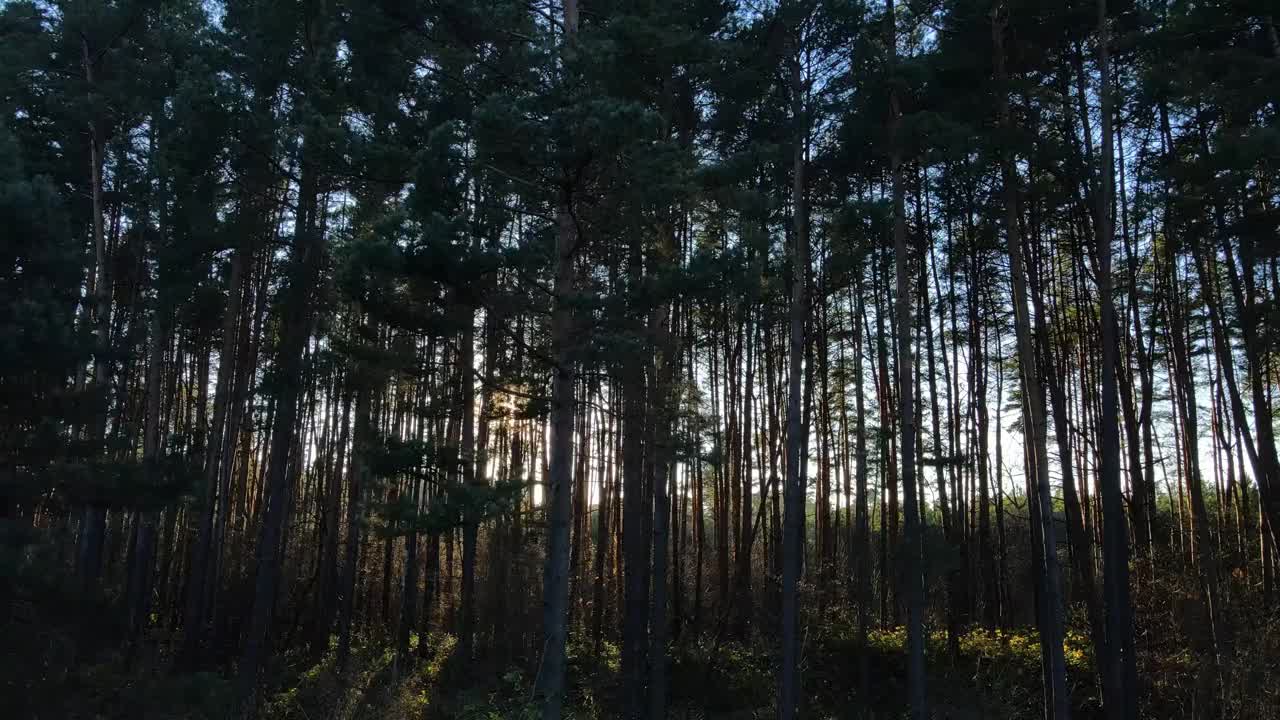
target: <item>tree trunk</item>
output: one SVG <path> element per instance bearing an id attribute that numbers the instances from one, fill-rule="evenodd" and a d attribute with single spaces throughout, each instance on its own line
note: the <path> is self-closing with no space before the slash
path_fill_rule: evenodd
<path id="1" fill-rule="evenodd" d="M 1042 566 L 1038 570 L 1038 582 L 1044 615 L 1041 619 L 1041 644 L 1045 659 L 1046 690 L 1045 709 L 1047 720 L 1067 720 L 1070 716 L 1070 705 L 1066 690 L 1063 638 L 1063 613 L 1055 531 L 1052 514 L 1052 497 L 1049 480 L 1044 394 L 1038 373 L 1027 308 L 1028 297 L 1020 232 L 1016 185 L 1017 179 L 1012 156 L 1006 146 L 1000 155 L 1006 217 L 1005 221 L 1013 294 L 1012 298 L 1020 368 L 1026 395 L 1023 405 L 1027 415 L 1024 425 L 1024 445 L 1030 460 L 1040 513 L 1039 540 Z M 993 51 L 998 85 L 998 106 L 1001 125 L 1006 136 L 1013 132 L 1005 86 L 1008 81 L 1005 71 L 1004 44 L 1005 21 L 998 6 L 992 12 Z"/>
<path id="2" fill-rule="evenodd" d="M 484 485 L 483 468 L 477 467 L 475 439 L 475 379 L 474 374 L 475 350 L 474 309 L 460 305 L 457 309 L 462 324 L 459 347 L 459 367 L 461 379 L 461 444 L 459 461 L 461 466 L 462 479 L 468 493 L 478 492 L 478 488 Z M 475 582 L 479 519 L 469 512 L 464 519 L 462 530 L 461 629 L 458 647 L 465 662 L 473 659 L 476 611 Z"/>
<path id="3" fill-rule="evenodd" d="M 789 61 L 792 121 L 794 125 L 792 160 L 793 167 L 792 206 L 793 220 L 790 282 L 787 429 L 787 453 L 782 544 L 782 589 L 781 628 L 782 662 L 779 680 L 779 720 L 791 720 L 796 717 L 800 695 L 798 664 L 800 650 L 798 581 L 804 546 L 801 524 L 804 512 L 807 441 L 802 423 L 802 376 L 806 341 L 805 320 L 808 310 L 806 287 L 809 268 L 808 225 L 806 201 L 806 148 L 808 136 L 804 105 L 800 50 L 797 36 Z"/>
<path id="4" fill-rule="evenodd" d="M 572 303 L 575 290 L 574 257 L 580 241 L 573 212 L 573 188 L 567 176 L 558 191 L 556 256 L 551 335 L 552 354 L 554 358 L 550 425 L 547 512 L 549 528 L 544 576 L 544 644 L 541 670 L 537 678 L 537 692 L 541 700 L 543 720 L 560 720 L 564 701 L 568 602 L 569 528 L 571 517 L 572 447 L 575 415 Z M 563 8 L 564 47 L 573 53 L 578 23 L 578 0 L 565 0 Z"/>
<path id="5" fill-rule="evenodd" d="M 916 440 L 917 417 L 914 406 L 914 363 L 912 357 L 912 298 L 910 262 L 907 243 L 901 143 L 901 112 L 896 88 L 892 83 L 889 95 L 889 143 L 896 287 L 895 292 L 895 324 L 898 341 L 896 358 L 898 405 L 898 415 L 900 419 L 901 477 L 904 507 L 904 539 L 903 564 L 907 617 L 907 702 L 912 720 L 923 720 L 929 716 L 926 701 L 924 615 L 925 610 L 923 552 L 920 507 L 917 497 L 916 477 L 917 465 Z M 889 17 L 887 30 L 891 73 L 896 72 L 897 58 L 895 3 L 891 0 L 887 3 Z"/>
<path id="6" fill-rule="evenodd" d="M 1129 583 L 1129 548 L 1121 479 L 1118 409 L 1117 367 L 1119 363 L 1119 340 L 1112 282 L 1112 203 L 1113 167 L 1112 92 L 1106 0 L 1098 0 L 1098 65 L 1101 82 L 1099 93 L 1103 144 L 1095 222 L 1098 290 L 1100 297 L 1101 345 L 1102 362 L 1101 415 L 1098 422 L 1101 449 L 1099 483 L 1102 496 L 1104 577 L 1103 596 L 1106 609 L 1106 655 L 1104 659 L 1104 704 L 1110 720 L 1131 720 L 1137 717 L 1136 665 L 1134 656 Z"/>
<path id="7" fill-rule="evenodd" d="M 288 518 L 291 503 L 289 483 L 289 459 L 294 443 L 304 353 L 309 340 L 314 309 L 310 297 L 320 274 L 323 244 L 318 218 L 319 213 L 316 171 L 313 161 L 304 165 L 295 256 L 287 295 L 282 310 L 282 327 L 277 360 L 277 377 L 280 384 L 265 483 L 267 508 L 257 550 L 258 563 L 250 623 L 238 671 L 237 696 L 240 712 L 249 718 L 256 714 L 258 675 L 262 665 L 269 656 L 268 637 L 272 622 L 281 569 L 281 540 Z"/>

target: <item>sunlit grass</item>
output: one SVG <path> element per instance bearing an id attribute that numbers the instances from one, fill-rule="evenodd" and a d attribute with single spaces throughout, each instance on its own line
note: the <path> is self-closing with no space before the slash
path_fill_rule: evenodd
<path id="1" fill-rule="evenodd" d="M 269 698 L 263 710 L 263 717 L 312 720 L 318 716 L 338 720 L 356 720 L 360 718 L 421 718 L 435 696 L 435 684 L 457 645 L 456 637 L 446 634 L 432 634 L 428 640 L 433 651 L 425 660 L 416 656 L 421 640 L 417 633 L 410 633 L 410 667 L 395 667 L 396 653 L 393 645 L 373 638 L 354 647 L 346 671 L 339 676 L 336 667 L 336 642 L 331 642 L 329 652 L 319 661 L 297 670 L 290 680 Z"/>
<path id="2" fill-rule="evenodd" d="M 1038 669 L 1041 661 L 1040 638 L 1034 628 L 1000 629 L 990 630 L 975 627 L 963 632 L 957 640 L 962 659 L 1021 665 L 1028 669 Z M 1068 669 L 1091 673 L 1093 665 L 1092 649 L 1087 637 L 1078 631 L 1068 631 L 1064 639 L 1064 655 Z M 872 629 L 868 631 L 867 644 L 872 651 L 884 654 L 906 653 L 907 633 L 905 625 L 882 629 Z M 926 651 L 928 655 L 942 657 L 948 652 L 948 637 L 945 629 L 932 629 L 927 636 Z"/>
<path id="3" fill-rule="evenodd" d="M 422 718 L 434 699 L 436 692 L 435 684 L 439 679 L 445 665 L 453 655 L 457 645 L 457 637 L 447 634 L 434 634 L 427 638 L 432 654 L 426 660 L 419 658 L 397 685 L 388 689 L 385 703 L 377 709 L 376 717 L 396 720 L 400 718 L 416 720 Z M 410 636 L 410 655 L 415 655 L 422 639 L 413 631 Z"/>

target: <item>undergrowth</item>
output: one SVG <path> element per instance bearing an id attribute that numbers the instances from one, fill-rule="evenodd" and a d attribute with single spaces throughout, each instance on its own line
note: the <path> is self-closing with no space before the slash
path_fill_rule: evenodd
<path id="1" fill-rule="evenodd" d="M 390 639 L 376 634 L 358 635 L 345 670 L 336 668 L 336 641 L 318 662 L 302 649 L 281 649 L 264 674 L 260 717 L 283 720 L 531 720 L 539 715 L 535 701 L 536 657 L 499 665 L 482 658 L 466 662 L 451 634 L 437 633 L 411 636 L 409 661 L 398 662 Z M 118 641 L 119 629 L 94 624 L 95 643 L 86 644 L 84 615 L 70 604 L 58 604 L 53 588 L 47 603 L 33 595 L 38 617 L 26 625 L 11 618 L 3 629 L 5 646 L 0 670 L 5 718 L 226 718 L 232 702 L 233 664 L 222 672 L 174 673 L 176 635 L 157 630 L 131 649 Z M 1214 716 L 1239 720 L 1278 720 L 1280 713 L 1280 622 L 1265 611 L 1231 613 L 1218 628 L 1221 673 L 1208 676 L 1205 634 L 1196 592 L 1171 582 L 1134 598 L 1138 618 L 1137 661 L 1143 717 L 1187 717 L 1213 703 Z M 966 629 L 953 641 L 942 627 L 931 626 L 927 634 L 927 690 L 934 717 L 955 720 L 1032 718 L 1043 714 L 1040 640 L 1034 628 Z M 802 718 L 902 718 L 906 699 L 905 628 L 871 628 L 863 641 L 850 614 L 832 611 L 806 623 L 801 652 Z M 669 717 L 685 720 L 762 718 L 776 715 L 777 674 L 776 639 L 771 633 L 746 640 L 686 633 L 668 648 Z M 579 720 L 614 718 L 620 703 L 620 653 L 617 644 L 574 634 L 570 639 L 565 717 Z M 1063 643 L 1074 717 L 1101 717 L 1092 645 L 1083 633 L 1070 629 Z M 108 596 L 99 617 L 113 617 Z M 1070 628 L 1084 627 L 1083 618 L 1071 617 Z"/>

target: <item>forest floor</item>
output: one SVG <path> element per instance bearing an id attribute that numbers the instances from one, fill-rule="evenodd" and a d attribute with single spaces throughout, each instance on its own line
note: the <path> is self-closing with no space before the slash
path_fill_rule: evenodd
<path id="1" fill-rule="evenodd" d="M 334 652 L 315 663 L 285 654 L 271 671 L 260 717 L 275 720 L 486 720 L 537 718 L 532 698 L 533 676 L 515 666 L 500 668 L 480 662 L 465 668 L 452 635 L 432 634 L 427 658 L 417 658 L 418 636 L 411 639 L 412 666 L 398 667 L 391 643 L 374 640 L 355 647 L 347 670 L 336 672 Z M 231 684 L 226 677 L 212 673 L 176 674 L 167 670 L 164 652 L 153 652 L 131 660 L 111 652 L 44 687 L 28 718 L 223 718 L 229 705 Z M 1039 647 L 1035 635 L 1028 631 L 973 632 L 961 636 L 958 659 L 949 661 L 945 632 L 932 633 L 930 691 L 935 717 L 957 720 L 1030 717 L 1038 714 Z M 900 717 L 905 689 L 904 629 L 870 632 L 866 644 L 867 697 L 859 697 L 860 653 L 857 639 L 837 623 L 810 634 L 802 667 L 806 702 L 803 718 L 856 718 L 858 708 L 868 708 L 870 719 Z M 774 716 L 775 658 L 763 638 L 754 643 L 704 640 L 673 644 L 670 660 L 671 717 L 683 720 L 768 718 Z M 596 653 L 588 643 L 570 643 L 570 694 L 567 716 L 582 719 L 615 717 L 620 664 L 617 645 L 605 641 Z M 1076 705 L 1082 712 L 1093 708 L 1090 660 L 1081 636 L 1068 638 L 1069 671 L 1077 691 Z"/>
<path id="2" fill-rule="evenodd" d="M 0 627 L 0 716 L 20 718 L 186 718 L 216 720 L 227 717 L 232 685 L 229 673 L 177 673 L 172 670 L 177 636 L 154 629 L 131 653 L 104 640 L 87 652 L 79 640 L 87 630 L 104 639 L 117 632 L 100 619 L 115 615 L 107 611 L 89 614 L 36 605 L 30 622 Z M 464 663 L 452 635 L 432 633 L 420 654 L 418 635 L 411 636 L 411 664 L 399 666 L 391 641 L 383 636 L 359 636 L 346 671 L 337 671 L 333 650 L 317 662 L 287 640 L 265 672 L 261 717 L 275 720 L 522 720 L 539 716 L 532 700 L 536 659 L 524 657 L 510 663 L 480 659 Z M 1206 668 L 1206 631 L 1190 588 L 1174 583 L 1150 588 L 1135 597 L 1142 718 L 1194 718 L 1211 703 L 1209 716 L 1242 720 L 1280 719 L 1280 619 L 1263 611 L 1234 614 L 1220 630 L 1222 672 L 1215 678 Z M 1035 629 L 1024 625 L 1005 630 L 967 629 L 952 640 L 941 625 L 933 625 L 929 634 L 927 683 L 933 717 L 942 720 L 1012 719 L 1042 716 L 1040 646 Z M 800 669 L 804 690 L 801 718 L 903 718 L 906 687 L 905 629 L 870 629 L 864 647 L 850 616 L 833 611 L 814 615 L 807 621 Z M 776 652 L 771 635 L 758 635 L 746 642 L 708 634 L 685 634 L 669 648 L 669 716 L 678 720 L 770 718 L 776 716 Z M 616 644 L 575 635 L 570 640 L 568 717 L 583 720 L 617 717 L 621 657 Z M 1101 716 L 1086 619 L 1072 615 L 1064 646 L 1075 718 Z"/>
<path id="3" fill-rule="evenodd" d="M 429 638 L 431 655 L 408 668 L 398 668 L 390 646 L 374 643 L 359 650 L 345 674 L 335 674 L 332 655 L 308 668 L 285 671 L 262 716 L 284 720 L 408 720 L 412 719 L 489 720 L 539 717 L 532 699 L 533 678 L 519 668 L 465 667 L 455 653 L 455 638 L 437 633 Z M 972 631 L 961 636 L 952 661 L 935 663 L 930 680 L 934 716 L 956 720 L 1027 717 L 1038 713 L 1039 645 L 1030 631 Z M 762 643 L 700 641 L 673 645 L 670 667 L 671 717 L 686 720 L 705 718 L 745 719 L 774 717 L 775 678 L 772 651 Z M 870 632 L 867 639 L 867 697 L 859 698 L 859 653 L 857 637 L 834 625 L 812 636 L 802 670 L 806 689 L 805 717 L 858 718 L 857 708 L 868 708 L 872 718 L 898 717 L 905 692 L 904 628 Z M 570 644 L 570 718 L 613 718 L 621 664 L 616 644 L 604 642 L 597 653 L 588 643 Z M 1067 644 L 1069 669 L 1076 692 L 1075 705 L 1087 718 L 1098 705 L 1091 693 L 1091 659 L 1083 637 L 1073 633 Z M 945 658 L 951 651 L 944 631 L 930 637 L 931 654 Z M 414 635 L 410 648 L 416 652 L 419 639 Z"/>

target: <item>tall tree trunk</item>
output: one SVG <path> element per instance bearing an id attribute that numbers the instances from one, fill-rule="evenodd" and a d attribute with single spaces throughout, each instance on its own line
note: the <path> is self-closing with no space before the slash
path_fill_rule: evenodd
<path id="1" fill-rule="evenodd" d="M 1103 594 L 1107 618 L 1104 695 L 1104 704 L 1110 720 L 1131 720 L 1137 716 L 1136 664 L 1133 655 L 1133 633 L 1129 592 L 1129 548 L 1121 479 L 1119 436 L 1117 367 L 1119 363 L 1119 340 L 1111 274 L 1113 225 L 1112 210 L 1113 161 L 1112 92 L 1106 0 L 1098 0 L 1098 65 L 1100 77 L 1100 119 L 1102 127 L 1102 153 L 1095 223 L 1098 291 L 1100 296 L 1101 345 L 1102 363 L 1101 412 L 1098 425 L 1101 451 L 1099 475 L 1103 520 Z"/>
<path id="2" fill-rule="evenodd" d="M 991 534 L 991 498 L 988 457 L 990 425 L 987 393 L 988 365 L 985 350 L 985 333 L 980 321 L 979 308 L 980 300 L 978 251 L 973 249 L 970 259 L 969 288 L 969 340 L 970 350 L 967 372 L 975 424 L 976 452 L 969 452 L 977 466 L 978 486 L 978 570 L 982 586 L 982 616 L 984 625 L 991 631 L 998 627 L 1000 606 L 999 593 L 999 576 L 993 552 Z"/>
<path id="3" fill-rule="evenodd" d="M 623 413 L 622 479 L 624 576 L 623 639 L 621 663 L 624 717 L 633 720 L 646 716 L 646 639 L 649 607 L 648 576 L 650 566 L 649 539 L 645 532 L 650 529 L 648 515 L 654 510 L 648 499 L 644 474 L 647 449 L 645 444 L 647 406 L 645 369 L 648 344 L 641 324 L 630 317 L 627 322 L 636 342 L 646 349 L 633 352 L 624 362 Z M 639 238 L 632 240 L 628 261 L 628 286 L 631 292 L 638 292 L 642 282 L 642 258 Z"/>
<path id="4" fill-rule="evenodd" d="M 1187 338 L 1188 322 L 1179 292 L 1176 258 L 1170 246 L 1166 269 L 1167 275 L 1165 287 L 1171 349 L 1170 366 L 1181 425 L 1181 465 L 1186 471 L 1184 476 L 1191 513 L 1192 535 L 1192 556 L 1199 576 L 1208 634 L 1198 642 L 1203 656 L 1208 655 L 1209 672 L 1202 675 L 1197 694 L 1197 704 L 1200 716 L 1209 717 L 1212 712 L 1208 707 L 1216 703 L 1209 690 L 1221 680 L 1220 672 L 1223 661 L 1224 633 L 1220 592 L 1221 587 L 1216 543 L 1211 531 L 1209 515 L 1203 495 L 1203 482 L 1199 465 L 1198 426 L 1198 407 L 1190 347 Z"/>
<path id="5" fill-rule="evenodd" d="M 805 322 L 808 311 L 806 284 L 809 271 L 808 222 L 806 199 L 806 148 L 808 135 L 799 43 L 799 32 L 797 28 L 788 61 L 793 129 L 792 166 L 792 205 L 793 221 L 790 284 L 787 416 L 787 452 L 782 543 L 782 581 L 781 624 L 782 663 L 779 680 L 779 720 L 791 720 L 796 717 L 800 695 L 800 682 L 798 665 L 800 649 L 798 584 L 804 547 L 802 524 L 804 511 L 807 450 L 807 439 L 802 421 L 802 378 L 806 340 Z"/>
<path id="6" fill-rule="evenodd" d="M 597 517 L 595 552 L 593 563 L 592 625 L 591 634 L 596 651 L 599 652 L 603 638 L 604 617 L 607 601 L 606 588 L 607 560 L 611 551 L 611 512 L 616 512 L 610 501 L 611 483 L 610 479 L 614 472 L 614 466 L 607 452 L 613 447 L 616 426 L 611 415 L 606 419 L 602 410 L 601 417 L 603 424 L 599 437 L 601 471 L 600 476 L 600 488 Z"/>
<path id="7" fill-rule="evenodd" d="M 151 337 L 145 387 L 145 405 L 143 439 L 143 470 L 151 487 L 159 486 L 161 479 L 162 445 L 161 406 L 164 378 L 164 351 L 169 343 L 172 324 L 169 316 L 170 310 L 163 304 L 169 294 L 161 288 L 156 295 L 158 301 L 151 320 Z M 131 555 L 129 583 L 129 635 L 132 642 L 129 652 L 131 658 L 135 644 L 148 622 L 152 592 L 152 568 L 154 556 L 157 510 L 145 509 L 136 517 L 137 534 L 134 551 Z"/>
<path id="8" fill-rule="evenodd" d="M 340 670 L 345 669 L 349 660 L 354 621 L 355 601 L 358 585 L 362 533 L 361 522 L 364 495 L 369 484 L 369 455 L 373 446 L 371 410 L 371 399 L 375 384 L 376 375 L 366 368 L 357 368 L 353 373 L 352 382 L 356 399 L 351 457 L 347 490 L 347 527 L 346 550 L 341 583 L 341 603 L 339 613 L 339 632 L 336 664 Z M 377 326 L 365 328 L 362 335 L 373 342 L 378 336 Z"/>
<path id="9" fill-rule="evenodd" d="M 313 160 L 304 163 L 295 254 L 289 285 L 282 309 L 281 336 L 276 364 L 279 387 L 276 403 L 277 407 L 265 480 L 267 509 L 259 539 L 253 601 L 248 630 L 238 672 L 237 697 L 240 712 L 249 718 L 256 714 L 258 675 L 262 665 L 269 656 L 268 636 L 272 623 L 282 563 L 281 542 L 291 506 L 289 458 L 294 446 L 304 357 L 310 335 L 314 310 L 311 295 L 320 273 L 323 245 L 318 219 L 320 210 L 316 169 Z"/>
<path id="10" fill-rule="evenodd" d="M 1027 415 L 1024 425 L 1024 444 L 1033 476 L 1028 478 L 1036 494 L 1040 513 L 1039 542 L 1042 565 L 1037 574 L 1044 615 L 1041 619 L 1041 645 L 1045 660 L 1046 689 L 1045 712 L 1048 720 L 1067 720 L 1070 716 L 1070 705 L 1066 687 L 1063 641 L 1063 612 L 1055 532 L 1052 514 L 1053 507 L 1049 479 L 1044 394 L 1037 367 L 1027 303 L 1028 298 L 1022 244 L 1020 237 L 1016 182 L 1017 178 L 1011 153 L 1006 146 L 1001 151 L 1001 168 L 1006 217 L 1005 222 L 1013 294 L 1012 298 L 1020 368 L 1026 395 L 1023 405 Z M 1004 34 L 1006 23 L 1000 5 L 995 5 L 992 12 L 993 53 L 998 85 L 998 107 L 1001 125 L 1007 138 L 1013 132 L 1006 87 L 1008 80 L 1005 69 Z"/>
<path id="11" fill-rule="evenodd" d="M 865 418 L 866 414 L 863 371 L 864 339 L 868 337 L 866 330 L 863 285 L 865 276 L 859 271 L 856 280 L 856 309 L 853 320 L 855 341 L 854 348 L 855 419 L 855 479 L 856 506 L 854 524 L 854 546 L 849 552 L 854 561 L 853 582 L 856 588 L 855 597 L 858 606 L 857 635 L 860 656 L 858 662 L 858 689 L 860 698 L 868 698 L 870 689 L 870 655 L 867 643 L 870 619 L 871 587 L 872 574 L 870 550 L 870 531 L 867 476 L 868 454 Z"/>
<path id="12" fill-rule="evenodd" d="M 462 479 L 468 493 L 478 492 L 484 484 L 483 468 L 477 466 L 475 438 L 475 379 L 474 375 L 475 349 L 474 310 L 469 305 L 457 307 L 461 324 L 459 352 L 459 367 L 462 385 L 461 392 L 461 444 L 459 461 L 461 466 Z M 475 580 L 479 517 L 473 517 L 469 511 L 462 527 L 461 629 L 459 643 L 463 661 L 469 661 L 473 658 L 476 613 Z"/>
<path id="13" fill-rule="evenodd" d="M 651 640 L 648 656 L 650 665 L 649 684 L 649 715 L 652 720 L 663 720 L 666 716 L 666 664 L 668 629 L 667 606 L 667 575 L 669 539 L 670 502 L 668 484 L 673 473 L 674 435 L 672 428 L 676 420 L 674 404 L 674 382 L 678 374 L 680 352 L 671 329 L 671 305 L 669 301 L 659 306 L 651 316 L 650 322 L 657 351 L 656 386 L 653 393 L 654 399 L 655 440 L 653 477 L 652 578 L 652 602 L 650 614 Z M 676 262 L 673 229 L 662 232 L 665 247 L 660 249 L 660 258 L 668 265 Z"/>
<path id="14" fill-rule="evenodd" d="M 95 117 L 88 122 L 90 158 L 91 228 L 94 250 L 95 275 L 88 293 L 92 296 L 90 317 L 94 335 L 94 392 L 100 395 L 101 409 L 93 421 L 89 439 L 97 446 L 103 442 L 106 429 L 110 380 L 109 375 L 110 324 L 112 291 L 103 218 L 103 149 L 100 119 Z M 103 543 L 106 530 L 106 508 L 97 501 L 92 501 L 83 508 L 77 567 L 81 590 L 86 598 L 99 593 L 98 582 L 101 571 Z M 85 82 L 91 93 L 97 93 L 96 64 L 86 36 L 81 35 L 82 63 Z M 95 448 L 102 453 L 105 448 Z"/>
<path id="15" fill-rule="evenodd" d="M 895 322 L 898 339 L 896 362 L 897 368 L 898 414 L 900 420 L 901 476 L 904 506 L 904 542 L 903 563 L 907 616 L 908 706 L 912 720 L 923 720 L 928 717 L 925 682 L 924 589 L 923 544 L 919 503 L 917 497 L 916 415 L 914 405 L 912 342 L 912 298 L 910 262 L 907 243 L 901 141 L 901 109 L 896 87 L 897 78 L 891 78 L 889 101 L 889 142 L 896 286 L 895 293 Z M 897 71 L 896 14 L 895 0 L 889 0 L 887 28 L 891 74 Z"/>
<path id="16" fill-rule="evenodd" d="M 311 657 L 317 661 L 328 652 L 330 635 L 336 608 L 336 596 L 339 589 L 338 558 L 342 478 L 349 475 L 346 470 L 346 448 L 348 443 L 351 424 L 349 417 L 353 394 L 349 382 L 340 380 L 342 399 L 336 422 L 338 429 L 335 461 L 331 470 L 323 510 L 325 531 L 320 543 L 318 600 L 320 605 L 312 632 L 311 645 Z M 353 527 L 349 529 L 349 535 L 355 531 Z"/>
<path id="17" fill-rule="evenodd" d="M 204 462 L 205 489 L 197 538 L 190 557 L 184 632 L 183 661 L 189 668 L 198 661 L 200 644 L 206 619 L 205 599 L 213 580 L 210 576 L 212 546 L 217 505 L 229 503 L 229 498 L 218 496 L 224 453 L 228 450 L 224 432 L 234 370 L 236 366 L 237 324 L 239 320 L 248 250 L 239 246 L 233 253 L 228 284 L 228 305 L 222 322 L 222 342 L 214 396 L 214 410 Z"/>
<path id="18" fill-rule="evenodd" d="M 555 279 L 554 283 L 551 337 L 553 363 L 547 508 L 549 530 L 544 575 L 544 642 L 542 664 L 537 680 L 537 692 L 541 700 L 543 720 L 560 720 L 564 703 L 568 604 L 569 526 L 571 519 L 572 441 L 575 411 L 574 387 L 575 379 L 572 351 L 572 302 L 575 291 L 574 258 L 580 240 L 573 211 L 573 186 L 567 176 L 558 191 Z M 578 0 L 563 0 L 564 45 L 567 52 L 574 52 L 578 21 Z"/>

